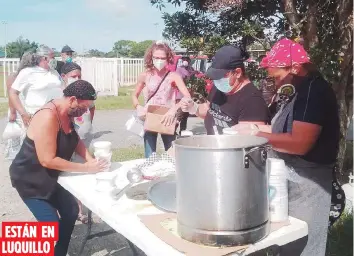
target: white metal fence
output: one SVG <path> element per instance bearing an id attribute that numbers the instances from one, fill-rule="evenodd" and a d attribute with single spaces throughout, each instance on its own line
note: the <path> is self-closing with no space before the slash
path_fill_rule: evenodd
<path id="1" fill-rule="evenodd" d="M 82 69 L 82 79 L 86 80 L 93 84 L 96 90 L 102 92 L 106 95 L 118 95 L 118 90 L 120 86 L 125 86 L 134 85 L 137 81 L 138 75 L 144 71 L 144 60 L 139 58 L 134 59 L 132 58 L 80 58 L 73 60 L 80 65 Z M 0 95 L 6 97 L 7 95 L 6 84 L 6 80 L 9 75 L 16 71 L 20 60 L 17 58 L 9 58 L 5 59 L 0 59 L 0 84 L 3 83 L 3 95 Z"/>

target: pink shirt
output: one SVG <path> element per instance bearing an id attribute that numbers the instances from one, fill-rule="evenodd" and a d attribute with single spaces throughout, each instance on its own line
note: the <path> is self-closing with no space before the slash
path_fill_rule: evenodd
<path id="1" fill-rule="evenodd" d="M 173 82 L 170 77 L 170 75 L 168 75 L 162 83 L 158 91 L 148 103 L 148 105 L 157 105 L 171 107 L 175 104 L 175 90 L 171 84 Z M 145 105 L 148 98 L 156 91 L 157 87 L 162 79 L 162 78 L 155 74 L 149 73 L 146 75 L 145 86 L 143 90 Z"/>

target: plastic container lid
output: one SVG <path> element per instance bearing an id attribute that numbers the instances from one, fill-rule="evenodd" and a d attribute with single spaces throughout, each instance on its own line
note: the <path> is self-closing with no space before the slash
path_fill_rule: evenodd
<path id="1" fill-rule="evenodd" d="M 174 180 L 163 180 L 165 181 L 160 181 L 157 183 L 151 186 L 148 193 L 148 197 L 151 202 L 158 208 L 164 211 L 168 212 L 172 212 L 176 213 L 177 212 L 176 207 L 176 181 Z"/>

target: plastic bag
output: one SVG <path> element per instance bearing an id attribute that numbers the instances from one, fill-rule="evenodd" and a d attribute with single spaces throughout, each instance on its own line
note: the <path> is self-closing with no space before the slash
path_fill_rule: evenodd
<path id="1" fill-rule="evenodd" d="M 3 140 L 5 140 L 12 139 L 17 137 L 21 137 L 23 133 L 23 129 L 21 125 L 17 122 L 8 122 L 2 135 Z"/>
<path id="2" fill-rule="evenodd" d="M 85 139 L 92 131 L 92 125 L 91 118 L 91 114 L 89 110 L 87 110 L 83 115 L 79 117 L 75 117 L 74 120 L 75 125 L 74 126 L 77 133 L 81 139 Z"/>
<path id="3" fill-rule="evenodd" d="M 7 140 L 6 146 L 4 154 L 5 154 L 5 159 L 10 161 L 14 160 L 19 151 L 20 151 L 22 144 L 24 138 L 22 137 L 16 137 Z"/>
<path id="4" fill-rule="evenodd" d="M 155 152 L 141 164 L 135 167 L 141 171 L 145 179 L 151 180 L 164 177 L 169 175 L 175 173 L 175 160 L 166 153 L 164 153 L 160 155 Z"/>
<path id="5" fill-rule="evenodd" d="M 127 131 L 129 131 L 136 135 L 137 135 L 143 138 L 145 133 L 144 128 L 144 121 L 143 121 L 138 117 L 136 113 L 134 113 L 128 120 L 125 125 Z"/>

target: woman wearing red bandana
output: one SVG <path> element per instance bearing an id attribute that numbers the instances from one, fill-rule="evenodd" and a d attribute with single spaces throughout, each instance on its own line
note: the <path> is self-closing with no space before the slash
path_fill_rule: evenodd
<path id="1" fill-rule="evenodd" d="M 276 97 L 278 106 L 277 111 L 271 122 L 271 126 L 259 125 L 258 129 L 251 131 L 244 126 L 236 125 L 235 129 L 245 133 L 252 133 L 268 139 L 273 148 L 274 156 L 283 159 L 287 165 L 293 167 L 299 177 L 297 183 L 289 181 L 289 215 L 307 222 L 309 231 L 306 241 L 298 241 L 281 248 L 281 255 L 324 256 L 325 254 L 328 229 L 328 219 L 331 202 L 332 176 L 339 143 L 339 123 L 337 101 L 334 93 L 331 87 L 314 67 L 311 63 L 307 53 L 301 45 L 288 39 L 282 39 L 274 45 L 272 49 L 262 61 L 261 66 L 266 69 L 270 77 L 274 77 L 278 93 Z M 304 242 L 308 242 L 304 249 Z"/>

